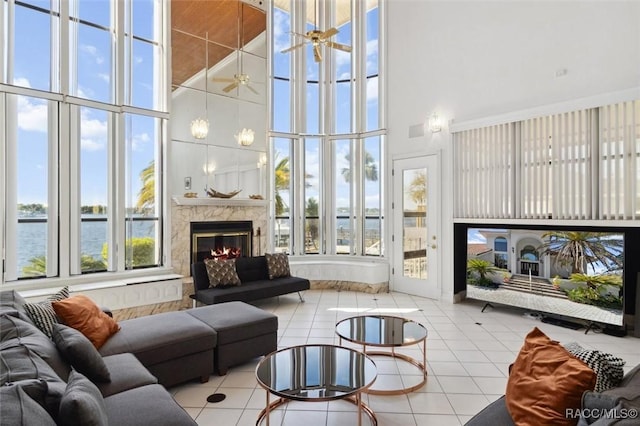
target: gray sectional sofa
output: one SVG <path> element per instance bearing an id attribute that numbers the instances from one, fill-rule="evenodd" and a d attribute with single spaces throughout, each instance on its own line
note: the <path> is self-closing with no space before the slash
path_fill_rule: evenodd
<path id="1" fill-rule="evenodd" d="M 267 259 L 263 256 L 237 258 L 235 262 L 236 270 L 241 282 L 239 286 L 209 288 L 209 280 L 204 262 L 198 262 L 191 265 L 194 288 L 194 304 L 198 302 L 208 305 L 232 301 L 242 301 L 247 302 L 297 292 L 301 302 L 304 301 L 299 292 L 310 289 L 310 281 L 303 278 L 291 276 L 269 279 Z"/>
<path id="2" fill-rule="evenodd" d="M 101 357 L 110 375 L 110 382 L 97 382 L 76 374 L 78 367 L 62 356 L 55 343 L 34 325 L 23 307 L 25 301 L 16 291 L 1 291 L 0 296 L 0 387 L 3 401 L 1 414 L 17 424 L 92 424 L 92 421 L 80 421 L 77 413 L 70 417 L 61 402 L 66 394 L 87 397 L 96 386 L 99 392 L 94 398 L 102 408 L 93 407 L 89 412 L 104 412 L 106 423 L 116 425 L 195 425 L 193 421 L 164 388 L 196 378 L 206 382 L 214 371 L 224 375 L 228 368 L 276 350 L 277 342 L 277 316 L 242 302 L 234 302 L 176 312 L 163 313 L 119 322 L 121 329 L 100 348 L 97 357 Z M 18 407 L 18 412 L 4 411 L 10 407 Z"/>
<path id="3" fill-rule="evenodd" d="M 619 386 L 600 392 L 587 391 L 582 396 L 582 406 L 578 413 L 569 413 L 573 415 L 580 415 L 576 417 L 578 426 L 637 426 L 640 422 L 638 415 L 640 408 L 640 365 L 637 365 L 625 375 Z M 465 426 L 515 426 L 507 407 L 504 395 L 490 404 L 468 421 Z"/>

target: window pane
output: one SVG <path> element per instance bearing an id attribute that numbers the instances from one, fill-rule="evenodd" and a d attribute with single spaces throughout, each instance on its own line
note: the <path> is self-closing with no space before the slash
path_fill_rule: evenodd
<path id="1" fill-rule="evenodd" d="M 81 189 L 80 198 L 80 206 L 81 224 L 80 228 L 81 268 L 82 272 L 89 272 L 107 270 L 107 262 L 108 220 L 107 216 L 108 184 L 108 112 L 90 108 L 80 108 L 80 185 Z"/>
<path id="2" fill-rule="evenodd" d="M 51 19 L 57 19 L 46 13 L 16 5 L 15 8 L 14 59 L 15 57 L 13 84 L 48 91 L 52 90 L 51 83 Z M 43 6 L 39 2 L 37 6 Z"/>
<path id="3" fill-rule="evenodd" d="M 290 236 L 291 232 L 291 225 L 290 210 L 291 202 L 290 175 L 291 141 L 288 139 L 273 139 L 274 156 L 275 202 L 275 211 L 274 246 L 276 251 L 291 252 L 290 247 L 291 240 Z"/>
<path id="4" fill-rule="evenodd" d="M 290 47 L 294 44 L 301 42 L 298 37 L 291 35 L 291 29 L 290 14 L 278 8 L 274 8 L 273 21 L 274 21 L 273 30 L 274 56 L 273 66 L 274 72 L 274 76 L 279 77 L 290 77 L 291 52 L 280 53 L 284 50 Z"/>
<path id="5" fill-rule="evenodd" d="M 341 254 L 349 254 L 351 251 L 353 236 L 351 196 L 351 191 L 352 171 L 351 160 L 352 156 L 350 140 L 339 140 L 335 142 L 335 160 L 336 168 L 335 185 L 336 227 L 336 253 Z"/>
<path id="6" fill-rule="evenodd" d="M 82 24 L 72 24 L 72 30 L 76 28 L 78 33 L 77 52 L 77 87 L 71 82 L 72 93 L 79 97 L 105 102 L 113 102 L 112 80 L 112 68 L 111 35 L 109 31 Z"/>
<path id="7" fill-rule="evenodd" d="M 307 107 L 306 111 L 307 117 L 307 124 L 306 133 L 310 133 L 317 134 L 321 132 L 319 127 L 320 123 L 319 116 L 319 85 L 316 80 L 315 82 L 310 82 L 307 84 L 306 103 Z"/>
<path id="8" fill-rule="evenodd" d="M 155 265 L 159 264 L 160 248 L 160 234 L 161 226 L 159 218 L 160 210 L 160 180 L 156 178 L 161 119 L 131 114 L 127 114 L 126 122 L 127 126 L 127 163 L 128 167 L 126 196 L 127 202 L 126 209 L 125 252 L 127 269 Z"/>
<path id="9" fill-rule="evenodd" d="M 288 132 L 292 131 L 290 115 L 291 114 L 290 95 L 290 80 L 285 80 L 275 79 L 273 82 L 274 87 L 273 98 L 273 128 L 275 131 Z"/>
<path id="10" fill-rule="evenodd" d="M 382 249 L 381 239 L 382 231 L 382 220 L 380 188 L 381 188 L 380 169 L 381 145 L 381 136 L 369 138 L 364 141 L 364 155 L 363 164 L 365 181 L 364 186 L 365 220 L 365 225 L 364 246 L 366 255 L 382 255 Z"/>
<path id="11" fill-rule="evenodd" d="M 305 222 L 304 226 L 305 234 L 305 253 L 318 253 L 320 248 L 319 235 L 320 222 L 319 219 L 319 193 L 320 189 L 319 185 L 320 173 L 320 140 L 316 138 L 305 139 Z"/>
<path id="12" fill-rule="evenodd" d="M 161 35 L 159 29 L 154 26 L 153 18 L 160 6 L 157 0 L 131 0 L 133 9 L 132 23 L 134 36 L 140 37 L 148 40 L 159 41 Z"/>
<path id="13" fill-rule="evenodd" d="M 379 129 L 380 125 L 379 120 L 379 102 L 378 104 L 379 81 L 377 77 L 367 78 L 366 99 L 366 112 L 367 120 L 366 127 L 367 131 Z"/>
<path id="14" fill-rule="evenodd" d="M 16 165 L 16 182 L 14 183 L 17 196 L 17 211 L 18 223 L 16 229 L 17 277 L 24 277 L 46 276 L 47 263 L 55 259 L 47 259 L 48 229 L 50 225 L 48 221 L 48 210 L 49 196 L 48 192 L 49 172 L 49 162 L 48 158 L 50 151 L 48 123 L 49 119 L 49 106 L 47 101 L 35 98 L 11 95 L 9 99 L 10 104 L 17 106 Z"/>
<path id="15" fill-rule="evenodd" d="M 335 133 L 348 133 L 352 131 L 351 124 L 351 113 L 352 109 L 351 92 L 351 80 L 341 80 L 336 85 L 336 105 L 334 117 L 335 117 Z"/>
<path id="16" fill-rule="evenodd" d="M 150 43 L 137 40 L 133 40 L 133 62 L 131 65 L 131 84 L 132 100 L 131 104 L 134 106 L 151 109 L 160 109 L 158 96 L 160 92 L 155 88 L 162 73 L 157 47 Z"/>
<path id="17" fill-rule="evenodd" d="M 69 16 L 75 17 L 79 17 L 81 20 L 99 25 L 106 28 L 112 27 L 111 22 L 111 2 L 107 0 L 96 0 L 88 2 L 88 1 L 77 0 L 73 5 L 77 5 L 78 14 L 76 14 L 73 6 Z"/>

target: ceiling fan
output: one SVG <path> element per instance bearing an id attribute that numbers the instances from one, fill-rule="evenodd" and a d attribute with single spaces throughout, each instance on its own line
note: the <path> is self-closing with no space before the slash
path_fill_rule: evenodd
<path id="1" fill-rule="evenodd" d="M 350 46 L 328 40 L 339 32 L 334 26 L 325 31 L 318 30 L 315 23 L 317 22 L 317 11 L 315 3 L 314 6 L 314 29 L 303 34 L 294 32 L 291 33 L 297 36 L 302 37 L 306 40 L 301 43 L 297 44 L 281 51 L 281 53 L 286 53 L 298 48 L 302 47 L 307 44 L 311 44 L 313 46 L 314 58 L 315 62 L 322 62 L 322 55 L 320 49 L 321 44 L 332 48 L 346 52 L 351 52 L 352 48 Z"/>
<path id="2" fill-rule="evenodd" d="M 230 83 L 222 89 L 225 94 L 241 86 L 245 87 L 258 96 L 259 93 L 250 85 L 251 80 L 249 75 L 245 73 L 243 67 L 244 63 L 243 52 L 243 46 L 241 38 L 241 34 L 243 27 L 244 20 L 243 19 L 243 11 L 241 2 L 239 2 L 238 23 L 238 39 L 237 62 L 239 65 L 239 73 L 234 74 L 233 78 L 211 78 L 215 82 Z"/>
<path id="3" fill-rule="evenodd" d="M 212 78 L 212 81 L 216 82 L 231 83 L 223 88 L 223 92 L 227 93 L 240 86 L 244 86 L 256 95 L 260 94 L 250 85 L 250 76 L 242 72 L 242 65 L 240 74 L 234 74 L 233 78 Z"/>

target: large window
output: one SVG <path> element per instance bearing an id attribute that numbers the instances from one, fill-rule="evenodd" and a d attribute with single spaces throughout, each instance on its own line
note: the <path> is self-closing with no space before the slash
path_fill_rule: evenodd
<path id="1" fill-rule="evenodd" d="M 0 170 L 6 178 L 0 191 L 2 209 L 0 235 L 5 256 L 3 281 L 50 277 L 69 277 L 86 273 L 117 272 L 162 264 L 162 143 L 168 116 L 166 102 L 166 62 L 164 44 L 165 0 L 109 0 L 90 2 L 77 0 L 21 1 L 0 0 L 0 20 L 3 24 L 0 48 L 0 83 L 4 84 L 0 97 L 0 150 Z"/>
<path id="2" fill-rule="evenodd" d="M 282 1 L 274 2 L 271 19 L 273 27 L 271 83 L 272 87 L 271 110 L 271 153 L 274 167 L 276 199 L 274 205 L 274 245 L 278 250 L 300 255 L 328 254 L 382 256 L 383 252 L 382 232 L 383 202 L 382 160 L 384 156 L 385 122 L 378 99 L 381 88 L 379 48 L 381 22 L 379 17 L 381 4 L 375 1 L 344 0 L 318 1 Z M 326 42 L 316 46 L 302 35 L 328 31 L 332 34 Z"/>

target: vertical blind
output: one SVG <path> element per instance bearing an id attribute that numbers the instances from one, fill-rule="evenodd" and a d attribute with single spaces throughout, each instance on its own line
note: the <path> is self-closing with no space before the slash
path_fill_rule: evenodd
<path id="1" fill-rule="evenodd" d="M 574 219 L 637 219 L 640 215 L 640 101 L 630 101 L 602 107 L 533 118 L 522 121 L 462 131 L 454 134 L 455 216 L 461 218 Z"/>
<path id="2" fill-rule="evenodd" d="M 455 134 L 454 155 L 456 159 L 454 167 L 455 184 L 457 196 L 455 209 L 459 217 L 502 218 L 512 217 L 514 181 L 511 179 L 514 161 L 514 146 L 512 142 L 514 135 L 514 124 L 510 123 L 471 130 Z"/>
<path id="3" fill-rule="evenodd" d="M 600 107 L 599 134 L 600 143 L 599 162 L 599 173 L 600 189 L 598 201 L 599 209 L 599 219 L 640 219 L 640 100 Z"/>

